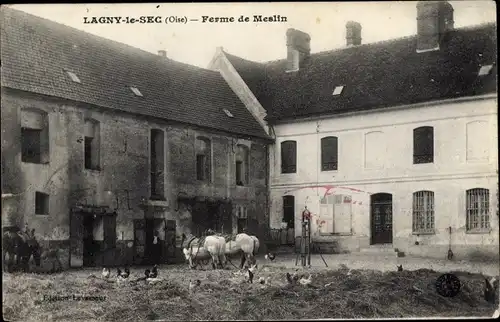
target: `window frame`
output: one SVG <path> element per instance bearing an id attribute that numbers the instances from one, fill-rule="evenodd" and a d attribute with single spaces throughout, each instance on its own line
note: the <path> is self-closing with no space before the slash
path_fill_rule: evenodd
<path id="1" fill-rule="evenodd" d="M 84 169 L 90 171 L 101 171 L 101 124 L 98 120 L 91 118 L 86 118 L 84 121 L 84 127 L 86 128 L 89 123 L 92 129 L 91 136 L 87 136 L 84 130 L 83 141 L 84 165 Z M 88 160 L 87 153 L 87 149 L 90 149 L 90 155 Z M 87 139 L 90 139 L 90 146 L 87 146 Z M 90 164 L 86 163 L 89 162 Z"/>
<path id="2" fill-rule="evenodd" d="M 42 141 L 43 129 L 37 129 L 25 127 L 21 127 L 21 161 L 24 163 L 42 164 Z M 30 142 L 35 136 L 36 133 L 36 142 Z M 38 151 L 34 151 L 34 155 L 29 155 L 28 151 L 29 152 L 33 152 L 31 151 L 36 150 Z M 33 148 L 33 143 L 36 145 Z"/>
<path id="3" fill-rule="evenodd" d="M 337 136 L 328 136 L 321 138 L 320 142 L 321 152 L 321 172 L 334 171 L 338 171 L 338 155 L 339 155 L 338 151 L 339 146 L 338 141 L 339 141 Z M 332 159 L 326 160 L 328 155 L 328 154 L 332 153 L 331 154 Z M 334 143 L 334 149 L 333 149 L 333 145 L 328 144 L 330 140 Z M 329 148 L 334 150 L 327 153 Z"/>
<path id="4" fill-rule="evenodd" d="M 435 153 L 434 144 L 435 139 L 434 130 L 434 126 L 421 126 L 413 129 L 413 164 L 430 164 L 434 163 L 434 157 Z"/>
<path id="5" fill-rule="evenodd" d="M 293 140 L 288 140 L 281 142 L 280 146 L 281 154 L 281 173 L 284 174 L 292 174 L 297 173 L 297 141 Z M 294 160 L 290 161 L 285 161 L 285 157 L 288 155 L 293 155 Z M 292 152 L 287 150 L 292 148 Z M 289 145 L 291 146 L 288 148 L 286 147 Z"/>
<path id="6" fill-rule="evenodd" d="M 212 155 L 212 143 L 211 139 L 203 136 L 196 136 L 196 143 L 201 140 L 205 145 L 205 149 L 199 149 L 197 144 L 195 145 L 195 160 L 196 180 L 200 181 L 204 181 L 208 183 L 212 183 L 212 159 L 211 161 Z M 200 169 L 199 162 L 201 156 L 203 156 L 203 167 L 201 167 L 205 170 L 200 173 Z M 202 174 L 202 176 L 199 175 Z"/>
<path id="7" fill-rule="evenodd" d="M 161 129 L 155 128 L 151 128 L 150 133 L 150 198 L 153 200 L 165 200 L 165 185 L 164 170 L 165 162 L 164 164 L 165 154 L 165 132 Z M 157 151 L 156 147 L 157 141 L 161 141 L 159 143 L 163 151 Z M 159 187 L 159 191 L 157 191 L 157 184 L 161 182 L 161 187 Z M 162 159 L 158 160 L 158 155 L 161 154 L 161 158 Z M 163 169 L 158 167 L 163 164 Z"/>
<path id="8" fill-rule="evenodd" d="M 49 194 L 38 191 L 35 191 L 35 200 L 34 211 L 35 215 L 42 215 L 44 216 L 49 215 L 50 211 L 50 198 Z M 39 213 L 40 207 L 44 208 L 41 213 L 40 211 Z M 43 204 L 39 206 L 39 199 Z"/>
<path id="9" fill-rule="evenodd" d="M 435 194 L 433 191 L 425 190 L 421 190 L 413 193 L 412 196 L 412 233 L 418 235 L 435 234 Z M 421 222 L 423 221 L 424 228 L 420 228 L 422 223 Z"/>
<path id="10" fill-rule="evenodd" d="M 490 193 L 489 189 L 483 188 L 473 188 L 466 190 L 465 194 L 466 200 L 465 206 L 466 224 L 466 233 L 489 233 L 491 230 L 491 210 Z M 478 227 L 472 227 L 473 219 L 476 219 Z M 471 202 L 476 196 L 477 200 L 474 200 L 474 204 L 471 205 Z M 478 212 L 476 214 L 472 214 L 473 210 Z M 471 207 L 476 204 L 479 207 Z"/>

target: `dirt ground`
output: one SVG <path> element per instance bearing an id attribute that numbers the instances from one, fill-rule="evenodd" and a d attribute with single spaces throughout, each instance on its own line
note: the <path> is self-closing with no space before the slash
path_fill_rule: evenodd
<path id="1" fill-rule="evenodd" d="M 498 306 L 498 297 L 496 304 L 490 304 L 483 299 L 484 280 L 481 274 L 455 272 L 461 281 L 461 292 L 450 299 L 437 294 L 434 283 L 442 273 L 427 269 L 382 272 L 336 265 L 301 268 L 291 267 L 288 262 L 279 262 L 268 263 L 260 260 L 253 284 L 248 283 L 240 271 L 230 265 L 226 270 L 189 270 L 186 265 L 172 265 L 160 267 L 159 280 L 154 284 L 148 284 L 144 281 L 131 282 L 143 274 L 145 267 L 132 268 L 128 282 L 118 283 L 113 276 L 107 282 L 89 275 L 101 276 L 100 268 L 76 270 L 50 275 L 24 274 L 3 274 L 3 318 L 12 321 L 70 321 L 78 320 L 93 321 L 195 320 L 238 320 L 288 319 L 353 318 L 459 317 L 491 317 Z M 285 273 L 294 273 L 298 269 L 298 274 L 312 275 L 312 283 L 308 286 L 288 284 Z M 201 285 L 190 290 L 189 283 L 197 279 L 201 280 Z M 263 284 L 258 283 L 260 278 L 267 281 Z"/>

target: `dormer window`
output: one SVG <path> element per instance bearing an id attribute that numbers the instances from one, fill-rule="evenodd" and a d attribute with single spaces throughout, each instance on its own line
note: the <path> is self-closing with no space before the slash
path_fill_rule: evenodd
<path id="1" fill-rule="evenodd" d="M 492 69 L 493 65 L 484 65 L 483 67 L 482 65 L 478 73 L 478 76 L 481 76 L 488 75 Z"/>
<path id="2" fill-rule="evenodd" d="M 65 69 L 66 74 L 70 77 L 72 81 L 77 83 L 81 83 L 81 82 L 77 75 L 73 72 L 66 70 Z"/>
<path id="3" fill-rule="evenodd" d="M 143 96 L 142 94 L 137 87 L 131 86 L 130 88 L 133 93 L 137 96 L 141 97 Z"/>
<path id="4" fill-rule="evenodd" d="M 234 117 L 232 113 L 228 110 L 224 108 L 223 110 L 225 114 L 229 117 L 233 118 Z"/>
<path id="5" fill-rule="evenodd" d="M 342 93 L 344 86 L 337 86 L 334 91 L 332 95 L 335 96 L 340 95 Z"/>

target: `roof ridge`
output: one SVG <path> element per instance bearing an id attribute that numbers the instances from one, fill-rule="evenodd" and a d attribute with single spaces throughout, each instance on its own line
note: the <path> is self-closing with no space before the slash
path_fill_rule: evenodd
<path id="1" fill-rule="evenodd" d="M 121 42 L 91 33 L 68 25 L 26 12 L 22 10 L 12 8 L 7 5 L 3 5 L 2 10 L 12 11 L 15 15 L 24 15 L 29 19 L 38 20 L 49 25 L 51 27 L 50 25 L 63 27 L 72 31 L 95 39 L 92 40 L 98 40 L 106 42 L 112 45 L 117 45 L 122 46 L 134 51 L 140 52 L 147 55 L 151 56 L 151 58 L 158 58 L 158 55 L 149 51 Z M 170 63 L 183 65 L 197 70 L 201 70 L 213 72 L 212 70 L 194 65 L 178 61 L 168 57 L 162 57 Z"/>
<path id="2" fill-rule="evenodd" d="M 363 44 L 355 46 L 344 46 L 327 50 L 319 51 L 320 52 L 311 53 L 311 56 L 322 55 L 341 51 L 346 50 L 353 48 L 358 48 L 362 47 L 371 46 L 384 45 L 389 43 L 394 42 L 416 38 L 417 34 L 402 36 L 394 38 L 381 40 Z M 496 25 L 496 22 L 486 22 L 484 23 L 476 24 L 453 29 L 449 32 L 460 31 L 466 31 L 475 30 Z M 285 62 L 286 61 L 285 57 L 280 59 L 277 59 L 264 62 L 259 64 L 272 65 Z"/>
<path id="3" fill-rule="evenodd" d="M 256 64 L 264 66 L 265 62 L 259 62 L 251 60 L 232 54 L 227 51 L 223 49 L 222 48 L 222 52 L 226 55 L 234 56 L 235 57 L 239 59 L 243 60 L 247 62 Z"/>

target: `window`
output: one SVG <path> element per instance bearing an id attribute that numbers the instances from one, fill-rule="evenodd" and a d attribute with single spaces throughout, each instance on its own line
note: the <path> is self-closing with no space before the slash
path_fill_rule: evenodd
<path id="1" fill-rule="evenodd" d="M 23 109 L 21 112 L 21 161 L 27 163 L 49 163 L 49 140 L 48 115 L 43 111 L 32 109 Z"/>
<path id="2" fill-rule="evenodd" d="M 433 163 L 434 159 L 434 144 L 433 127 L 426 126 L 424 127 L 420 127 L 413 130 L 413 163 L 416 164 Z"/>
<path id="3" fill-rule="evenodd" d="M 387 141 L 382 131 L 373 131 L 365 134 L 365 169 L 379 169 L 384 168 L 384 162 L 387 157 Z"/>
<path id="4" fill-rule="evenodd" d="M 243 186 L 249 183 L 249 154 L 248 147 L 243 145 L 238 145 L 236 155 L 236 185 Z"/>
<path id="5" fill-rule="evenodd" d="M 22 141 L 22 161 L 32 163 L 41 163 L 41 130 L 33 129 L 23 128 L 21 129 Z"/>
<path id="6" fill-rule="evenodd" d="M 478 76 L 484 76 L 489 74 L 493 66 L 494 65 L 484 65 L 483 67 L 482 65 L 478 73 Z"/>
<path id="7" fill-rule="evenodd" d="M 150 177 L 151 183 L 151 199 L 160 200 L 164 198 L 164 150 L 164 131 L 156 129 L 152 129 L 150 135 L 150 169 L 151 173 Z"/>
<path id="8" fill-rule="evenodd" d="M 474 188 L 466 191 L 466 211 L 467 231 L 482 231 L 490 229 L 489 206 L 489 190 L 481 188 Z"/>
<path id="9" fill-rule="evenodd" d="M 49 195 L 41 192 L 35 192 L 35 214 L 40 215 L 48 215 L 49 213 Z"/>
<path id="10" fill-rule="evenodd" d="M 143 96 L 142 94 L 137 87 L 132 86 L 131 88 L 130 86 L 131 91 L 137 96 L 141 97 Z"/>
<path id="11" fill-rule="evenodd" d="M 197 180 L 211 182 L 211 143 L 209 139 L 202 137 L 198 137 L 196 140 L 196 174 Z"/>
<path id="12" fill-rule="evenodd" d="M 491 137 L 489 129 L 488 122 L 484 121 L 474 121 L 467 123 L 466 128 L 466 161 L 486 161 L 489 159 L 490 141 L 490 137 Z"/>
<path id="13" fill-rule="evenodd" d="M 342 93 L 344 86 L 337 86 L 334 90 L 333 94 L 331 95 L 335 96 L 340 95 Z"/>
<path id="14" fill-rule="evenodd" d="M 296 141 L 285 141 L 281 143 L 281 172 L 284 173 L 296 173 Z"/>
<path id="15" fill-rule="evenodd" d="M 341 234 L 350 234 L 351 232 L 352 197 L 349 195 L 342 195 L 339 194 L 335 195 L 327 195 L 320 200 L 320 210 L 318 224 L 320 234 L 330 234 L 334 233 Z"/>
<path id="16" fill-rule="evenodd" d="M 80 79 L 78 77 L 74 72 L 68 71 L 66 70 L 67 75 L 71 78 L 72 81 L 77 83 L 81 83 Z"/>
<path id="17" fill-rule="evenodd" d="M 240 205 L 237 209 L 237 231 L 238 233 L 242 233 L 247 227 L 248 225 L 248 221 L 247 210 L 245 207 L 241 206 Z"/>
<path id="18" fill-rule="evenodd" d="M 414 193 L 413 194 L 413 233 L 434 233 L 434 192 L 430 191 L 419 191 Z"/>
<path id="19" fill-rule="evenodd" d="M 282 221 L 287 223 L 287 227 L 292 229 L 294 228 L 295 220 L 295 200 L 294 196 L 283 196 L 283 219 Z"/>
<path id="20" fill-rule="evenodd" d="M 91 119 L 86 119 L 84 127 L 84 165 L 85 169 L 96 170 L 100 170 L 100 124 L 98 121 Z"/>
<path id="21" fill-rule="evenodd" d="M 321 171 L 330 171 L 338 169 L 338 137 L 325 137 L 321 139 Z"/>

